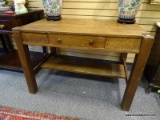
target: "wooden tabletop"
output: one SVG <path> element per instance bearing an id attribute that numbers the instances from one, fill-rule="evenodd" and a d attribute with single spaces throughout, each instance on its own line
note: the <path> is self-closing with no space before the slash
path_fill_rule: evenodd
<path id="1" fill-rule="evenodd" d="M 142 37 L 142 34 L 146 32 L 138 25 L 136 24 L 121 24 L 116 22 L 118 21 L 114 20 L 100 20 L 82 19 L 69 19 L 63 18 L 62 20 L 58 21 L 49 21 L 45 19 L 43 19 L 33 23 L 31 23 L 20 28 L 20 31 L 27 32 L 39 32 L 52 33 L 56 32 L 61 33 L 80 34 L 87 35 L 108 36 L 112 36 L 117 37 L 115 36 L 128 37 L 132 37 L 138 38 Z"/>

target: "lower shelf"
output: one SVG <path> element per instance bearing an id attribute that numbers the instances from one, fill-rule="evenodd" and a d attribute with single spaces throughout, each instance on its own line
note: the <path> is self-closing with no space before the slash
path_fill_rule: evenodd
<path id="1" fill-rule="evenodd" d="M 112 64 L 102 61 L 104 62 L 100 62 L 96 60 L 94 61 L 93 59 L 92 61 L 84 59 L 79 58 L 65 57 L 57 57 L 53 56 L 49 58 L 40 66 L 43 68 L 45 68 L 59 70 L 73 72 L 81 73 L 86 74 L 98 75 L 102 76 L 115 77 L 122 78 L 126 78 L 124 67 L 124 65 L 120 64 Z"/>
<path id="2" fill-rule="evenodd" d="M 20 61 L 18 54 L 19 53 L 15 50 L 10 52 L 9 52 L 4 55 L 0 56 L 0 68 L 11 70 L 20 71 L 22 71 L 22 69 Z M 39 65 L 39 62 L 47 55 L 42 54 L 44 53 L 34 52 L 30 52 L 31 59 L 32 63 L 32 66 L 37 68 L 38 70 L 37 65 L 38 63 Z"/>

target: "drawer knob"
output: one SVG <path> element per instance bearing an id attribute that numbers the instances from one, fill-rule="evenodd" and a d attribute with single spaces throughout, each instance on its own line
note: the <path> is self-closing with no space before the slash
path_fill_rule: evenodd
<path id="1" fill-rule="evenodd" d="M 0 25 L 0 29 L 3 29 L 5 26 L 6 25 Z"/>
<path id="2" fill-rule="evenodd" d="M 91 45 L 93 45 L 94 41 L 92 40 L 90 40 L 89 43 Z"/>
<path id="3" fill-rule="evenodd" d="M 57 43 L 61 44 L 60 43 L 62 42 L 61 39 L 57 39 Z"/>

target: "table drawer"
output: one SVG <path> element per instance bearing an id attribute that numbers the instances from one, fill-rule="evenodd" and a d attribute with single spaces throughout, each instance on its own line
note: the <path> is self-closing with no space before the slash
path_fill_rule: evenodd
<path id="1" fill-rule="evenodd" d="M 101 37 L 87 36 L 70 35 L 69 35 L 49 35 L 49 43 L 54 45 L 55 46 L 59 47 L 72 48 L 80 48 L 84 49 L 93 48 L 101 49 L 102 47 L 104 50 L 105 41 L 105 37 Z"/>
<path id="2" fill-rule="evenodd" d="M 7 30 L 11 31 L 12 27 L 12 25 L 11 21 L 7 20 L 0 20 L 0 30 Z"/>
<path id="3" fill-rule="evenodd" d="M 47 34 L 43 34 L 29 33 L 22 33 L 23 41 L 23 43 L 26 43 L 33 44 L 31 43 L 36 44 L 48 44 L 48 39 Z"/>
<path id="4" fill-rule="evenodd" d="M 141 43 L 141 39 L 138 39 L 134 38 L 136 39 L 128 38 L 106 38 L 105 49 L 109 49 L 121 52 L 127 52 L 125 51 L 130 52 L 136 52 L 136 54 L 139 50 Z"/>

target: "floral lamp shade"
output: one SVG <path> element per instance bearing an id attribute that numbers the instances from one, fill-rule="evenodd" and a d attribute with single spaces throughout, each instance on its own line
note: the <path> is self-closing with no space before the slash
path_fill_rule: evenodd
<path id="1" fill-rule="evenodd" d="M 43 5 L 46 12 L 47 21 L 48 20 L 56 20 L 54 21 L 59 20 L 61 19 L 61 12 L 62 4 L 62 0 L 43 0 Z"/>
<path id="2" fill-rule="evenodd" d="M 141 0 L 119 0 L 119 4 L 118 8 L 119 16 L 118 15 L 119 19 L 118 17 L 118 22 L 122 23 L 131 24 L 135 23 L 135 17 L 138 12 L 139 8 L 141 5 Z"/>

